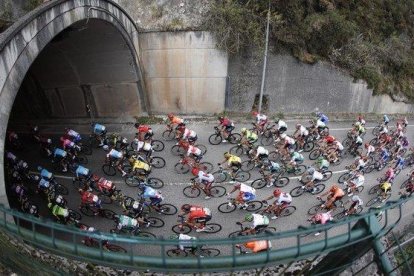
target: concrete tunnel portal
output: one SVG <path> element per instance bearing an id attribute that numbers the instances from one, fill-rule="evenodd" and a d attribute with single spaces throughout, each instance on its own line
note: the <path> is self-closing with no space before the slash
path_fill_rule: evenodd
<path id="1" fill-rule="evenodd" d="M 138 47 L 138 32 L 131 18 L 120 6 L 109 0 L 100 2 L 85 0 L 76 1 L 60 0 L 45 4 L 22 18 L 0 36 L 0 203 L 9 206 L 6 189 L 4 165 L 5 161 L 6 130 L 16 124 L 43 119 L 82 120 L 92 118 L 96 120 L 106 119 L 121 121 L 129 120 L 134 116 L 147 113 L 147 104 Z"/>

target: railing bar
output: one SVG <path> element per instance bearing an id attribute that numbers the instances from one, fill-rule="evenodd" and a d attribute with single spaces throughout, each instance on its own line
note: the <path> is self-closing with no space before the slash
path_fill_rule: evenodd
<path id="1" fill-rule="evenodd" d="M 390 273 L 394 271 L 404 265 L 406 263 L 400 263 L 399 265 L 394 268 L 394 269 L 390 271 Z M 413 256 L 412 255 L 408 261 L 410 262 L 410 261 L 414 260 L 414 253 Z M 412 274 L 410 275 L 414 275 L 414 274 Z"/>

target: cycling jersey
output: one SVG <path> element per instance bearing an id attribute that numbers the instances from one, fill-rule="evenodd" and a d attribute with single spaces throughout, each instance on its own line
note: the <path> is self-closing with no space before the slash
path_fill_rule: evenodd
<path id="1" fill-rule="evenodd" d="M 270 162 L 269 169 L 271 173 L 275 173 L 280 171 L 280 165 L 278 163 L 271 161 Z"/>
<path id="2" fill-rule="evenodd" d="M 292 202 L 292 198 L 290 194 L 288 193 L 284 193 L 284 192 L 280 194 L 280 195 L 275 202 L 276 205 L 280 205 L 285 204 L 283 203 L 290 204 Z"/>
<path id="3" fill-rule="evenodd" d="M 196 132 L 192 130 L 190 130 L 186 128 L 185 128 L 184 132 L 182 136 L 183 139 L 194 138 L 197 136 Z"/>
<path id="4" fill-rule="evenodd" d="M 353 204 L 357 205 L 358 206 L 363 206 L 363 202 L 361 198 L 358 196 L 353 196 L 351 200 L 352 200 Z"/>
<path id="5" fill-rule="evenodd" d="M 105 179 L 106 178 L 101 177 L 98 181 L 98 187 L 100 191 L 108 191 L 112 190 L 114 186 L 113 182 Z"/>
<path id="6" fill-rule="evenodd" d="M 323 174 L 315 170 L 312 175 L 312 177 L 311 181 L 318 180 L 322 180 L 324 176 L 323 175 Z"/>
<path id="7" fill-rule="evenodd" d="M 95 124 L 94 128 L 93 130 L 95 134 L 101 134 L 105 131 L 106 127 L 100 124 Z"/>
<path id="8" fill-rule="evenodd" d="M 68 139 L 64 139 L 62 143 L 63 149 L 69 148 L 73 148 L 75 145 L 75 143 Z"/>
<path id="9" fill-rule="evenodd" d="M 188 220 L 191 221 L 195 220 L 195 219 L 207 217 L 211 217 L 211 212 L 209 208 L 205 208 L 198 206 L 191 206 L 190 211 L 188 216 Z"/>
<path id="10" fill-rule="evenodd" d="M 371 145 L 369 145 L 367 149 L 367 155 L 368 155 L 373 152 L 375 151 L 375 147 Z"/>
<path id="11" fill-rule="evenodd" d="M 188 156 L 191 154 L 195 155 L 196 156 L 200 156 L 202 155 L 202 151 L 199 148 L 192 145 L 189 145 L 187 153 L 187 157 Z"/>
<path id="12" fill-rule="evenodd" d="M 294 162 L 302 162 L 304 159 L 303 155 L 295 151 L 295 152 L 292 153 L 291 158 L 292 158 L 291 161 Z"/>
<path id="13" fill-rule="evenodd" d="M 319 169 L 328 169 L 330 164 L 329 161 L 328 161 L 325 159 L 321 160 L 323 161 L 318 162 L 319 166 Z"/>
<path id="14" fill-rule="evenodd" d="M 295 144 L 295 140 L 292 138 L 288 136 L 286 136 L 284 140 L 285 140 L 286 145 L 293 145 Z"/>
<path id="15" fill-rule="evenodd" d="M 7 152 L 7 159 L 8 159 L 14 163 L 17 161 L 17 157 L 12 153 L 11 152 Z"/>
<path id="16" fill-rule="evenodd" d="M 364 184 L 365 178 L 363 175 L 359 175 L 359 176 L 353 179 L 352 182 L 353 183 L 354 183 L 356 187 L 362 186 Z"/>
<path id="17" fill-rule="evenodd" d="M 150 131 L 151 129 L 152 128 L 148 125 L 141 125 L 137 128 L 138 132 L 142 133 L 146 133 Z"/>
<path id="18" fill-rule="evenodd" d="M 250 201 L 255 199 L 256 195 L 256 190 L 253 188 L 244 184 L 241 184 L 240 187 L 240 193 L 242 193 L 243 200 L 246 201 Z"/>
<path id="19" fill-rule="evenodd" d="M 134 160 L 131 165 L 132 167 L 132 171 L 139 170 L 144 170 L 146 172 L 150 171 L 150 165 L 143 161 L 137 160 L 134 159 Z"/>
<path id="20" fill-rule="evenodd" d="M 56 216 L 63 217 L 65 218 L 69 216 L 69 212 L 68 209 L 62 207 L 56 204 L 52 207 L 52 203 L 50 203 L 49 202 L 48 207 L 52 209 L 52 214 Z"/>
<path id="21" fill-rule="evenodd" d="M 184 250 L 185 246 L 186 247 L 196 248 L 197 247 L 196 243 L 192 242 L 194 241 L 198 238 L 195 237 L 192 237 L 188 235 L 184 234 L 179 234 L 179 246 L 180 250 Z"/>
<path id="22" fill-rule="evenodd" d="M 320 221 L 317 221 L 321 224 L 325 224 L 329 221 L 332 220 L 332 217 L 330 213 L 323 213 L 322 212 Z"/>
<path id="23" fill-rule="evenodd" d="M 391 190 L 392 185 L 388 182 L 385 182 L 381 184 L 380 187 L 383 192 L 389 192 L 387 191 Z"/>
<path id="24" fill-rule="evenodd" d="M 39 187 L 43 189 L 48 189 L 50 186 L 50 182 L 42 178 L 41 178 L 39 182 Z"/>
<path id="25" fill-rule="evenodd" d="M 339 188 L 337 189 L 336 189 L 332 195 L 332 196 L 334 199 L 335 200 L 344 196 L 345 194 L 343 190 Z"/>
<path id="26" fill-rule="evenodd" d="M 137 145 L 137 151 L 143 150 L 144 151 L 151 151 L 152 149 L 152 147 L 150 143 L 145 143 L 147 142 L 140 141 L 137 139 L 134 140 L 136 145 Z"/>
<path id="27" fill-rule="evenodd" d="M 109 153 L 107 154 L 107 158 L 111 157 L 115 159 L 121 159 L 123 156 L 124 155 L 120 152 L 114 149 L 111 149 Z"/>
<path id="28" fill-rule="evenodd" d="M 81 200 L 83 204 L 89 204 L 98 203 L 99 199 L 98 196 L 93 194 L 93 193 L 86 191 L 81 194 Z"/>
<path id="29" fill-rule="evenodd" d="M 302 124 L 299 129 L 300 133 L 300 135 L 304 136 L 308 136 L 309 134 L 309 132 Z"/>
<path id="30" fill-rule="evenodd" d="M 281 131 L 285 131 L 287 130 L 287 126 L 286 122 L 282 121 L 283 120 L 279 120 L 278 125 L 278 130 Z"/>
<path id="31" fill-rule="evenodd" d="M 224 118 L 220 123 L 220 125 L 227 127 L 234 126 L 233 122 L 228 119 L 229 118 Z"/>
<path id="32" fill-rule="evenodd" d="M 257 114 L 256 117 L 256 122 L 259 123 L 263 123 L 267 122 L 267 116 L 263 114 Z"/>
<path id="33" fill-rule="evenodd" d="M 251 229 L 255 229 L 258 226 L 265 226 L 269 225 L 269 220 L 267 216 L 259 215 L 261 214 L 252 214 L 253 218 L 252 225 L 251 224 Z"/>
<path id="34" fill-rule="evenodd" d="M 325 137 L 324 140 L 329 144 L 333 143 L 336 139 L 331 135 L 329 135 Z"/>
<path id="35" fill-rule="evenodd" d="M 173 124 L 178 124 L 176 125 L 181 124 L 185 121 L 184 120 L 178 117 L 174 116 L 173 116 L 171 120 L 170 118 L 170 122 Z"/>
<path id="36" fill-rule="evenodd" d="M 202 171 L 199 171 L 198 173 L 197 182 L 199 183 L 203 183 L 205 182 L 210 183 L 214 181 L 214 176 L 212 174 L 208 173 L 208 174 Z"/>
<path id="37" fill-rule="evenodd" d="M 252 252 L 256 253 L 271 248 L 271 242 L 267 240 L 260 240 L 258 241 L 253 241 L 245 243 L 244 246 L 249 249 L 253 251 Z"/>
<path id="38" fill-rule="evenodd" d="M 258 138 L 257 134 L 252 131 L 248 130 L 247 129 L 245 135 L 246 139 L 247 139 L 251 142 L 253 142 L 257 140 Z"/>
<path id="39" fill-rule="evenodd" d="M 322 114 L 319 116 L 319 120 L 323 122 L 325 124 L 327 124 L 329 122 L 329 118 L 324 114 Z"/>
<path id="40" fill-rule="evenodd" d="M 255 156 L 256 158 L 260 156 L 258 155 L 264 155 L 268 156 L 269 152 L 268 150 L 261 146 L 259 146 L 256 151 L 256 156 Z"/>
<path id="41" fill-rule="evenodd" d="M 47 170 L 46 169 L 42 169 L 40 173 L 41 177 L 47 180 L 50 180 L 52 178 L 53 174 Z"/>
<path id="42" fill-rule="evenodd" d="M 68 136 L 72 138 L 74 142 L 79 142 L 81 139 L 81 137 L 79 133 L 71 129 L 69 129 L 66 133 Z"/>
<path id="43" fill-rule="evenodd" d="M 356 144 L 362 144 L 363 142 L 362 138 L 359 136 L 358 135 L 355 141 Z"/>
<path id="44" fill-rule="evenodd" d="M 120 215 L 119 218 L 118 228 L 120 231 L 123 227 L 132 228 L 138 226 L 138 221 L 135 219 L 125 215 Z"/>
<path id="45" fill-rule="evenodd" d="M 82 176 L 88 176 L 89 174 L 89 169 L 86 168 L 80 165 L 79 165 L 76 170 L 75 173 L 77 177 Z"/>
<path id="46" fill-rule="evenodd" d="M 325 128 L 326 126 L 326 124 L 320 120 L 317 120 L 316 125 L 316 127 L 321 128 Z"/>
<path id="47" fill-rule="evenodd" d="M 344 148 L 341 142 L 340 142 L 336 140 L 335 142 L 334 140 L 334 145 L 335 143 L 339 151 L 345 150 L 344 149 Z"/>
<path id="48" fill-rule="evenodd" d="M 58 157 L 65 158 L 67 155 L 66 151 L 62 150 L 63 149 L 56 148 L 54 152 L 54 157 Z"/>
<path id="49" fill-rule="evenodd" d="M 241 163 L 241 158 L 237 156 L 233 155 L 232 155 L 226 160 L 228 161 L 228 165 L 231 166 L 233 162 L 234 163 Z"/>
<path id="50" fill-rule="evenodd" d="M 142 198 L 149 198 L 147 199 L 156 198 L 161 198 L 162 200 L 162 196 L 160 192 L 159 191 L 152 188 L 148 186 L 145 186 L 145 190 L 142 196 L 144 197 Z"/>
<path id="51" fill-rule="evenodd" d="M 381 156 L 384 161 L 385 161 L 389 158 L 389 154 L 387 150 L 384 148 L 381 152 Z"/>
<path id="52" fill-rule="evenodd" d="M 384 123 L 387 124 L 388 124 L 390 120 L 388 116 L 386 115 L 384 115 L 383 118 Z"/>

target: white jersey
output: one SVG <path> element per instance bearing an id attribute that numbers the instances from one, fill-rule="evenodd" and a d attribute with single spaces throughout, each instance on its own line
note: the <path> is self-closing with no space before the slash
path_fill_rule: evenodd
<path id="1" fill-rule="evenodd" d="M 246 193 L 250 193 L 254 195 L 255 195 L 256 190 L 253 188 L 245 184 L 241 184 L 240 187 L 240 191 Z"/>
<path id="2" fill-rule="evenodd" d="M 257 226 L 263 225 L 267 225 L 269 224 L 269 220 L 267 216 L 265 216 L 257 214 L 252 214 L 253 218 L 252 224 L 251 228 L 253 229 Z"/>
<path id="3" fill-rule="evenodd" d="M 287 126 L 286 122 L 285 122 L 281 120 L 279 120 L 278 125 L 278 130 L 279 130 L 283 127 L 287 128 Z"/>
<path id="4" fill-rule="evenodd" d="M 363 203 L 362 199 L 358 196 L 354 195 L 351 200 L 353 201 L 351 202 L 356 202 L 358 207 L 358 205 L 361 206 L 363 205 Z"/>
<path id="5" fill-rule="evenodd" d="M 258 157 L 260 155 L 268 155 L 269 153 L 269 151 L 263 147 L 261 146 L 260 145 L 257 149 L 256 157 Z"/>
<path id="6" fill-rule="evenodd" d="M 375 151 L 375 147 L 371 145 L 369 145 L 367 149 L 367 155 L 368 155 L 373 152 Z"/>
<path id="7" fill-rule="evenodd" d="M 199 171 L 198 174 L 198 178 L 196 179 L 198 183 L 203 183 L 203 181 L 208 182 L 210 183 L 214 181 L 214 176 L 212 174 L 203 172 L 204 171 Z"/>
<path id="8" fill-rule="evenodd" d="M 257 122 L 265 121 L 267 120 L 267 116 L 263 114 L 257 114 L 256 119 Z"/>
<path id="9" fill-rule="evenodd" d="M 150 143 L 145 143 L 147 142 L 140 141 L 137 139 L 135 139 L 135 142 L 137 146 L 137 151 L 143 150 L 144 151 L 151 151 L 152 149 L 152 147 Z"/>
<path id="10" fill-rule="evenodd" d="M 68 135 L 72 137 L 75 137 L 80 136 L 78 135 L 80 134 L 75 131 L 71 129 L 67 132 Z"/>
<path id="11" fill-rule="evenodd" d="M 344 148 L 342 144 L 342 143 L 337 140 L 333 142 L 337 145 L 339 151 L 345 150 L 344 149 Z"/>
<path id="12" fill-rule="evenodd" d="M 361 157 L 358 161 L 358 166 L 360 167 L 364 167 L 366 163 L 364 161 Z"/>
<path id="13" fill-rule="evenodd" d="M 285 142 L 290 145 L 291 145 L 295 144 L 295 140 L 292 138 L 288 136 L 285 137 Z"/>
<path id="14" fill-rule="evenodd" d="M 306 136 L 310 133 L 309 132 L 306 128 L 306 126 L 305 128 L 302 124 L 299 129 L 300 133 L 300 135 L 305 136 Z"/>
<path id="15" fill-rule="evenodd" d="M 183 135 L 183 139 L 184 138 L 196 137 L 196 132 L 192 130 L 190 130 L 186 128 L 184 131 Z"/>
<path id="16" fill-rule="evenodd" d="M 193 240 L 196 240 L 196 237 L 192 237 L 188 235 L 183 234 L 179 234 L 179 248 L 182 250 L 184 250 L 184 247 L 192 247 L 193 245 Z"/>
<path id="17" fill-rule="evenodd" d="M 192 145 L 189 145 L 187 153 L 187 157 L 188 156 L 191 154 L 195 155 L 196 156 L 200 156 L 202 153 L 202 151 L 198 148 Z"/>
<path id="18" fill-rule="evenodd" d="M 322 180 L 324 176 L 319 172 L 315 170 L 312 176 L 312 181 L 315 180 Z"/>
<path id="19" fill-rule="evenodd" d="M 364 184 L 365 178 L 363 175 L 359 175 L 359 176 L 353 179 L 352 181 L 355 185 L 357 187 L 362 186 Z"/>
<path id="20" fill-rule="evenodd" d="M 317 120 L 316 125 L 316 127 L 321 128 L 319 127 L 324 127 L 327 125 L 320 120 Z"/>
<path id="21" fill-rule="evenodd" d="M 275 205 L 282 205 L 284 203 L 290 203 L 292 202 L 292 198 L 290 194 L 288 193 L 281 193 L 279 197 L 278 198 L 275 203 L 277 204 Z"/>

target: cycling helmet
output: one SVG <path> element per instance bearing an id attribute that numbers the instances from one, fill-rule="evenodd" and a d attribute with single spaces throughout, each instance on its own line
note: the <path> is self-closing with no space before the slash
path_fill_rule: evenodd
<path id="1" fill-rule="evenodd" d="M 277 188 L 277 190 L 276 188 L 273 192 L 273 195 L 276 197 L 280 196 L 282 192 L 281 190 Z"/>
<path id="2" fill-rule="evenodd" d="M 34 132 L 37 132 L 38 130 L 38 126 L 34 126 L 33 129 Z"/>
<path id="3" fill-rule="evenodd" d="M 18 184 L 15 188 L 15 192 L 18 194 L 22 191 L 22 187 L 19 185 Z"/>
<path id="4" fill-rule="evenodd" d="M 369 147 L 369 143 L 365 143 L 365 148 L 368 148 Z"/>
<path id="5" fill-rule="evenodd" d="M 280 133 L 280 138 L 283 139 L 284 139 L 288 136 L 284 133 L 282 133 L 281 135 Z"/>
<path id="6" fill-rule="evenodd" d="M 191 171 L 194 176 L 198 176 L 198 174 L 200 170 L 198 168 L 194 167 Z"/>
<path id="7" fill-rule="evenodd" d="M 50 144 L 52 144 L 52 140 L 49 138 L 48 140 L 47 138 L 47 143 Z"/>
<path id="8" fill-rule="evenodd" d="M 176 240 L 179 239 L 179 235 L 174 234 L 170 236 L 171 241 L 172 240 Z"/>
<path id="9" fill-rule="evenodd" d="M 244 133 L 242 134 L 246 133 L 247 129 L 245 128 L 241 128 L 241 133 Z"/>
<path id="10" fill-rule="evenodd" d="M 353 195 L 351 199 L 353 199 L 351 200 L 355 202 L 360 200 L 360 199 L 357 195 Z"/>
<path id="11" fill-rule="evenodd" d="M 224 120 L 224 117 L 223 116 L 219 116 L 218 119 L 220 121 Z"/>
<path id="12" fill-rule="evenodd" d="M 315 172 L 315 168 L 311 167 L 309 167 L 308 170 L 309 173 L 312 174 Z"/>
<path id="13" fill-rule="evenodd" d="M 173 113 L 169 113 L 168 115 L 168 119 L 169 117 L 170 119 L 174 117 Z"/>
<path id="14" fill-rule="evenodd" d="M 37 181 L 41 178 L 40 177 L 36 175 L 35 177 L 34 175 L 34 180 Z"/>
<path id="15" fill-rule="evenodd" d="M 135 128 L 137 128 L 141 125 L 138 123 L 136 123 L 134 124 Z"/>
<path id="16" fill-rule="evenodd" d="M 228 158 L 232 155 L 228 152 L 225 152 L 224 155 L 225 158 Z"/>
<path id="17" fill-rule="evenodd" d="M 297 125 L 296 123 L 296 128 L 298 128 L 298 130 L 301 126 L 302 125 L 298 123 Z"/>
<path id="18" fill-rule="evenodd" d="M 97 230 L 93 227 L 89 227 L 88 226 L 87 231 L 92 232 L 96 231 Z"/>
<path id="19" fill-rule="evenodd" d="M 132 206 L 133 209 L 138 209 L 139 206 L 139 202 L 138 201 L 134 201 L 134 202 Z"/>
<path id="20" fill-rule="evenodd" d="M 109 146 L 108 145 L 104 145 L 103 148 L 103 150 L 108 151 L 109 150 Z"/>
<path id="21" fill-rule="evenodd" d="M 58 204 L 62 203 L 63 197 L 62 199 L 61 195 L 58 195 L 55 201 L 56 201 L 57 205 Z"/>
<path id="22" fill-rule="evenodd" d="M 39 171 L 41 171 L 43 168 L 40 166 L 38 166 L 37 169 Z"/>
<path id="23" fill-rule="evenodd" d="M 259 113 L 256 111 L 252 112 L 253 117 L 254 116 L 257 116 Z"/>
<path id="24" fill-rule="evenodd" d="M 245 217 L 245 221 L 249 221 L 249 222 L 253 221 L 253 215 L 251 214 L 247 214 Z"/>
<path id="25" fill-rule="evenodd" d="M 28 164 L 25 162 L 22 163 L 22 168 L 27 169 L 28 168 Z"/>
<path id="26" fill-rule="evenodd" d="M 181 206 L 181 210 L 185 212 L 189 212 L 191 208 L 192 207 L 188 204 L 185 204 Z"/>
<path id="27" fill-rule="evenodd" d="M 392 167 L 391 167 L 387 169 L 386 173 L 393 173 L 394 171 Z"/>
<path id="28" fill-rule="evenodd" d="M 330 191 L 337 191 L 339 188 L 335 183 L 330 189 Z"/>
<path id="29" fill-rule="evenodd" d="M 238 183 L 234 183 L 236 184 L 233 186 L 237 188 L 241 186 L 241 183 L 237 182 Z"/>
<path id="30" fill-rule="evenodd" d="M 322 214 L 317 214 L 314 216 L 315 220 L 319 221 L 322 220 Z"/>

